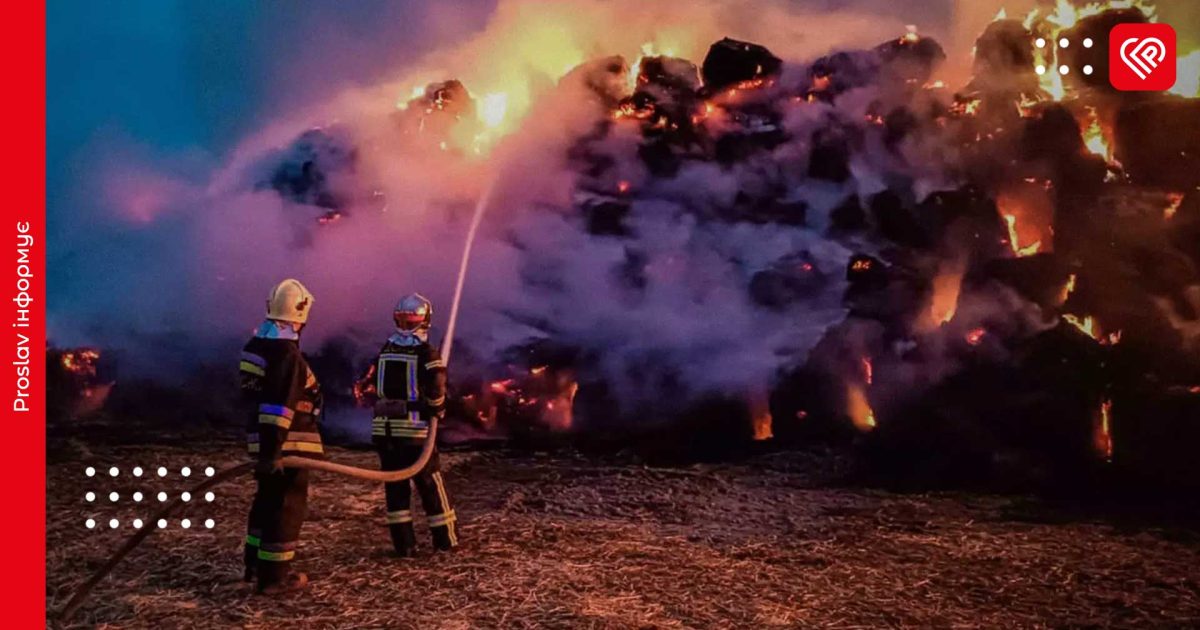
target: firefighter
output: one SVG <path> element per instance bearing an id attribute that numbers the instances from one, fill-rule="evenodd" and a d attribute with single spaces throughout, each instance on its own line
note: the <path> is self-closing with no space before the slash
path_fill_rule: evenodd
<path id="1" fill-rule="evenodd" d="M 265 594 L 275 594 L 302 588 L 307 584 L 307 575 L 290 570 L 307 508 L 308 470 L 282 468 L 280 461 L 282 456 L 323 457 L 323 446 L 318 430 L 321 396 L 318 383 L 299 347 L 300 334 L 306 323 L 314 300 L 310 292 L 297 280 L 286 279 L 273 288 L 268 298 L 266 318 L 243 348 L 240 365 L 241 388 L 247 416 L 248 451 L 258 462 L 255 472 L 256 489 L 249 515 L 248 534 L 244 544 L 245 581 L 257 581 L 257 592 Z"/>
<path id="2" fill-rule="evenodd" d="M 393 312 L 396 331 L 386 341 L 358 388 L 373 405 L 372 436 L 384 470 L 398 470 L 410 465 L 418 458 L 429 432 L 429 420 L 444 415 L 446 388 L 446 369 L 438 350 L 427 341 L 432 315 L 432 302 L 415 292 L 400 299 Z M 435 447 L 427 466 L 411 480 L 415 486 L 430 529 L 434 549 L 447 552 L 457 545 L 456 516 L 449 503 Z M 386 518 L 395 552 L 402 557 L 411 557 L 415 554 L 416 542 L 411 506 L 410 480 L 385 485 Z"/>

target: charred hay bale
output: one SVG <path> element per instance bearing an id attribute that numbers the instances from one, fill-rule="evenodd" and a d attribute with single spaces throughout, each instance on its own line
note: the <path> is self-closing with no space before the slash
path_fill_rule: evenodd
<path id="1" fill-rule="evenodd" d="M 919 88 L 930 80 L 934 71 L 946 58 L 944 50 L 938 42 L 932 38 L 911 34 L 887 41 L 875 47 L 874 51 L 882 60 L 884 70 L 892 80 Z"/>
<path id="2" fill-rule="evenodd" d="M 972 88 L 987 94 L 1036 94 L 1039 90 L 1039 81 L 1034 69 L 1033 34 L 1019 20 L 998 20 L 991 23 L 976 40 L 972 83 Z"/>
<path id="3" fill-rule="evenodd" d="M 1194 384 L 1167 386 L 1149 384 L 1119 392 L 1113 397 L 1110 411 L 1112 424 L 1113 463 L 1145 485 L 1172 492 L 1200 490 L 1200 459 L 1195 456 L 1196 446 L 1200 441 L 1200 387 L 1200 378 Z"/>
<path id="4" fill-rule="evenodd" d="M 630 204 L 627 200 L 610 197 L 595 196 L 585 201 L 580 208 L 584 216 L 588 233 L 595 235 L 616 236 L 627 236 L 631 233 L 625 223 L 630 211 Z"/>
<path id="5" fill-rule="evenodd" d="M 803 366 L 784 371 L 771 392 L 770 407 L 773 420 L 772 429 L 776 441 L 783 444 L 848 443 L 860 435 L 850 422 L 846 422 L 843 416 L 845 405 L 845 387 L 839 379 L 828 371 Z"/>
<path id="6" fill-rule="evenodd" d="M 1051 311 L 1061 306 L 1067 296 L 1067 286 L 1073 274 L 1077 273 L 1079 268 L 1058 255 L 1051 253 L 1039 253 L 1030 256 L 1010 258 L 999 258 L 988 261 L 976 273 L 975 282 L 984 282 L 994 280 L 1014 290 L 1025 299 Z"/>
<path id="7" fill-rule="evenodd" d="M 358 163 L 358 150 L 348 129 L 340 126 L 331 126 L 307 130 L 296 138 L 291 145 L 269 157 L 267 162 L 275 164 L 267 179 L 257 184 L 259 188 L 269 187 L 285 199 L 298 203 L 332 209 L 341 209 L 349 204 L 353 196 L 346 182 L 356 172 Z"/>
<path id="8" fill-rule="evenodd" d="M 726 37 L 711 46 L 703 62 L 701 70 L 705 90 L 710 93 L 715 93 L 742 83 L 772 78 L 778 75 L 782 67 L 782 60 L 771 53 L 765 46 L 736 40 Z"/>
<path id="9" fill-rule="evenodd" d="M 639 90 L 651 90 L 681 101 L 685 97 L 695 99 L 701 86 L 699 71 L 695 64 L 685 59 L 666 56 L 642 57 L 636 82 Z"/>
<path id="10" fill-rule="evenodd" d="M 750 297 L 755 303 L 774 309 L 783 309 L 797 302 L 813 297 L 825 287 L 828 281 L 827 276 L 816 265 L 812 256 L 807 252 L 798 252 L 777 260 L 769 268 L 756 272 L 752 277 L 748 286 Z"/>
<path id="11" fill-rule="evenodd" d="M 850 163 L 853 147 L 857 142 L 853 131 L 835 126 L 818 128 L 812 133 L 808 170 L 808 177 L 839 183 L 847 181 L 851 176 Z"/>
<path id="12" fill-rule="evenodd" d="M 1157 97 L 1125 104 L 1117 111 L 1115 126 L 1116 155 L 1134 183 L 1150 186 L 1160 186 L 1185 192 L 1200 187 L 1200 99 L 1186 99 L 1170 97 Z"/>
<path id="13" fill-rule="evenodd" d="M 907 204 L 899 194 L 890 190 L 885 190 L 871 197 L 869 204 L 872 219 L 879 232 L 886 238 L 897 244 L 912 248 L 927 249 L 932 247 L 937 241 L 917 209 Z"/>
<path id="14" fill-rule="evenodd" d="M 841 203 L 830 212 L 830 231 L 834 233 L 843 232 L 853 232 L 863 230 L 868 226 L 866 213 L 857 195 L 850 195 Z"/>

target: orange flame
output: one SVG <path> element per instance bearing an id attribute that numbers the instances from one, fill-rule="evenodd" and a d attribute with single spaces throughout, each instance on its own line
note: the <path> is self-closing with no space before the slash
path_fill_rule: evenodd
<path id="1" fill-rule="evenodd" d="M 847 392 L 847 412 L 856 428 L 864 433 L 873 430 L 877 425 L 874 411 L 870 405 L 863 388 L 856 385 L 849 385 Z"/>
<path id="2" fill-rule="evenodd" d="M 1062 319 L 1081 332 L 1090 337 L 1102 345 L 1115 345 L 1120 342 L 1122 334 L 1120 330 L 1105 335 L 1101 333 L 1100 329 L 1093 316 L 1086 316 L 1082 318 L 1072 314 L 1063 314 Z"/>

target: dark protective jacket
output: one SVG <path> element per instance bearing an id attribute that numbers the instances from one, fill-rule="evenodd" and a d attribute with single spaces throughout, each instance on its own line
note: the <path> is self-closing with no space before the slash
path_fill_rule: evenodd
<path id="1" fill-rule="evenodd" d="M 323 457 L 323 446 L 318 430 L 321 396 L 317 381 L 295 340 L 266 338 L 255 336 L 244 346 L 240 363 L 241 391 L 246 406 L 248 451 L 262 460 L 270 461 L 283 456 Z"/>
<path id="2" fill-rule="evenodd" d="M 446 369 L 437 349 L 427 342 L 403 344 L 390 339 L 383 346 L 366 378 L 371 380 L 364 389 L 367 393 L 369 402 L 374 402 L 374 416 L 372 422 L 372 435 L 376 440 L 394 438 L 420 443 L 428 436 L 430 419 L 444 415 L 446 391 Z"/>

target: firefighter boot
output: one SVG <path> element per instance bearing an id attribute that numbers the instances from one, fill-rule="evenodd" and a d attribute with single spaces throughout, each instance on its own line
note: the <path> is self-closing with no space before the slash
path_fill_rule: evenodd
<path id="1" fill-rule="evenodd" d="M 414 528 L 411 522 L 397 523 L 388 525 L 395 552 L 401 557 L 414 557 L 416 554 L 416 540 Z"/>
<path id="2" fill-rule="evenodd" d="M 306 573 L 296 572 L 287 574 L 284 579 L 278 582 L 273 582 L 265 585 L 260 581 L 258 592 L 260 594 L 270 596 L 277 596 L 286 594 L 304 589 L 308 583 L 308 579 Z"/>

